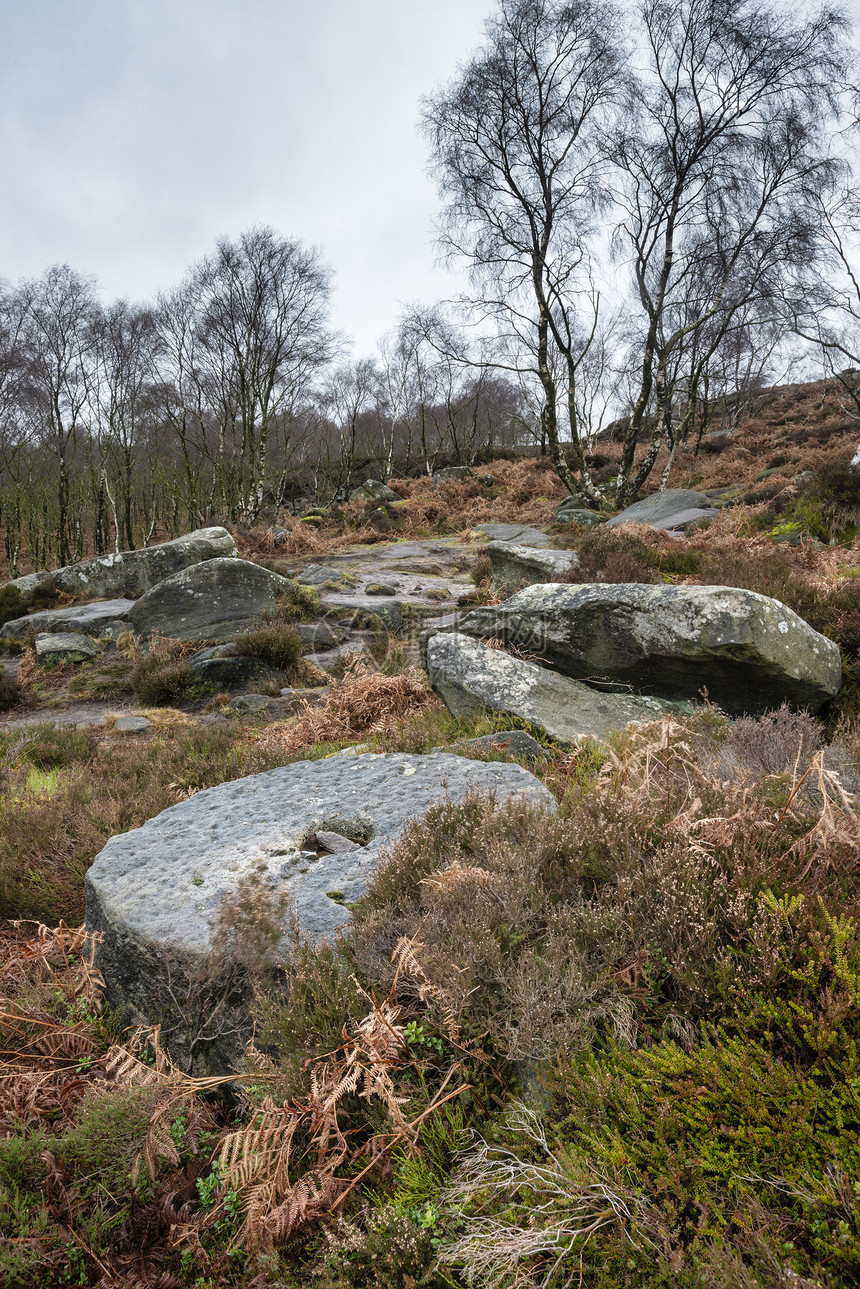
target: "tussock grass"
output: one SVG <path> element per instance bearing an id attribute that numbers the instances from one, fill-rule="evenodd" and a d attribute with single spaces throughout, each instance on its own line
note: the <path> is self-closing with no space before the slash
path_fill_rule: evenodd
<path id="1" fill-rule="evenodd" d="M 263 736 L 263 742 L 267 747 L 289 753 L 314 744 L 333 743 L 364 733 L 377 734 L 396 728 L 407 715 L 432 701 L 430 691 L 423 681 L 408 675 L 388 676 L 382 673 L 361 671 L 349 675 L 334 688 L 323 703 L 312 706 L 306 704 L 303 713 L 292 721 L 271 726 Z"/>

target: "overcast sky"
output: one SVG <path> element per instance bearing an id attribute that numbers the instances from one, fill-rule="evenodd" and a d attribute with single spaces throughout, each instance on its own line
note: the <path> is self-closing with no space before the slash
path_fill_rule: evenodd
<path id="1" fill-rule="evenodd" d="M 0 0 L 0 277 L 14 281 L 62 260 L 99 278 L 106 297 L 145 298 L 178 280 L 187 264 L 210 250 L 216 238 L 262 222 L 318 246 L 335 272 L 334 321 L 367 352 L 395 319 L 399 301 L 433 300 L 451 289 L 452 281 L 436 264 L 432 223 L 438 207 L 418 129 L 419 97 L 449 76 L 474 47 L 493 0 L 176 0 Z"/>

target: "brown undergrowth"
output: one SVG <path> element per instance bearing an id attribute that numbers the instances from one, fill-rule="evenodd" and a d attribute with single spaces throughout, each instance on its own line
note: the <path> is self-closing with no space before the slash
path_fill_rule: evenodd
<path id="1" fill-rule="evenodd" d="M 406 675 L 388 676 L 381 672 L 366 670 L 359 661 L 327 696 L 324 702 L 313 706 L 305 702 L 303 713 L 291 721 L 270 726 L 262 736 L 263 747 L 289 754 L 313 744 L 334 743 L 359 734 L 382 734 L 395 728 L 410 714 L 434 700 L 425 682 L 416 676 Z"/>
<path id="2" fill-rule="evenodd" d="M 708 710 L 637 727 L 605 748 L 557 749 L 536 769 L 556 797 L 555 814 L 477 796 L 441 804 L 406 827 L 354 912 L 352 929 L 337 942 L 316 946 L 289 920 L 260 941 L 260 917 L 226 907 L 217 950 L 257 978 L 255 1038 L 237 1102 L 174 1069 L 153 1030 L 122 1036 L 98 1004 L 99 984 L 80 931 L 10 928 L 3 971 L 10 1085 L 19 1087 L 0 1152 L 8 1215 L 0 1223 L 0 1258 L 9 1283 L 23 1289 L 72 1280 L 101 1285 L 320 1286 L 324 1289 L 426 1285 L 541 1283 L 557 1267 L 599 1289 L 624 1282 L 626 1258 L 642 1285 L 723 1286 L 786 1286 L 783 1265 L 815 1284 L 829 1247 L 828 1286 L 847 1288 L 859 1263 L 857 1213 L 838 1187 L 853 1185 L 856 1061 L 860 998 L 858 946 L 860 823 L 852 794 L 860 745 L 856 727 L 845 721 L 829 747 L 813 718 L 784 711 L 732 724 Z M 650 1124 L 688 1112 L 684 1160 L 704 1151 L 716 1171 L 675 1164 L 672 1141 L 639 1125 L 632 1090 L 651 1099 Z M 821 1127 L 809 1150 L 781 1129 L 780 1097 L 793 1097 Z M 509 1097 L 532 1080 L 544 1083 L 533 1109 L 505 1121 Z M 733 1133 L 724 1141 L 695 1100 L 708 1093 Z M 757 1244 L 732 1215 L 740 1203 L 757 1217 Z M 430 721 L 431 707 L 407 710 L 403 726 Z M 610 1143 L 594 1127 L 618 1105 Z M 733 1159 L 742 1159 L 746 1180 L 732 1175 Z"/>

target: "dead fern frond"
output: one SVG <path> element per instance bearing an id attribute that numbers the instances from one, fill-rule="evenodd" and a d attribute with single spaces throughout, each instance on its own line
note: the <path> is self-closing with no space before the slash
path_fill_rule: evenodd
<path id="1" fill-rule="evenodd" d="M 423 1003 L 432 1000 L 442 1008 L 443 1019 L 450 1042 L 455 1045 L 460 1044 L 460 1031 L 459 1016 L 462 1008 L 455 1010 L 453 995 L 443 987 L 431 981 L 418 958 L 424 946 L 417 936 L 410 937 L 400 936 L 392 955 L 392 962 L 396 964 L 395 987 L 401 975 L 411 979 L 418 998 Z"/>
<path id="2" fill-rule="evenodd" d="M 324 703 L 313 706 L 306 704 L 302 713 L 292 721 L 270 726 L 262 741 L 289 752 L 316 742 L 333 742 L 359 733 L 384 733 L 397 727 L 408 714 L 431 701 L 430 691 L 420 679 L 408 675 L 391 676 L 356 668 L 331 692 Z"/>

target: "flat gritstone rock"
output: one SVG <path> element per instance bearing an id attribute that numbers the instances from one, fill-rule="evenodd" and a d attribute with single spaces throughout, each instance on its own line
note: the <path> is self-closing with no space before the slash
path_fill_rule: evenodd
<path id="1" fill-rule="evenodd" d="M 138 829 L 111 838 L 86 876 L 87 927 L 104 935 L 96 959 L 106 979 L 108 999 L 140 1021 L 161 1020 L 165 950 L 184 963 L 194 963 L 210 946 L 210 924 L 224 896 L 254 870 L 266 875 L 275 891 L 289 891 L 303 932 L 320 939 L 333 936 L 350 920 L 349 904 L 364 895 L 385 847 L 398 837 L 407 821 L 447 798 L 458 800 L 471 790 L 494 792 L 500 801 L 516 797 L 548 810 L 556 808 L 550 792 L 521 765 L 480 762 L 448 754 L 412 755 L 393 753 L 300 762 L 208 789 L 164 811 Z M 306 853 L 307 838 L 327 832 L 365 843 L 358 849 L 320 855 Z M 175 1038 L 171 1050 L 188 1065 L 196 1064 Z M 222 1053 L 214 1065 L 226 1063 Z"/>

